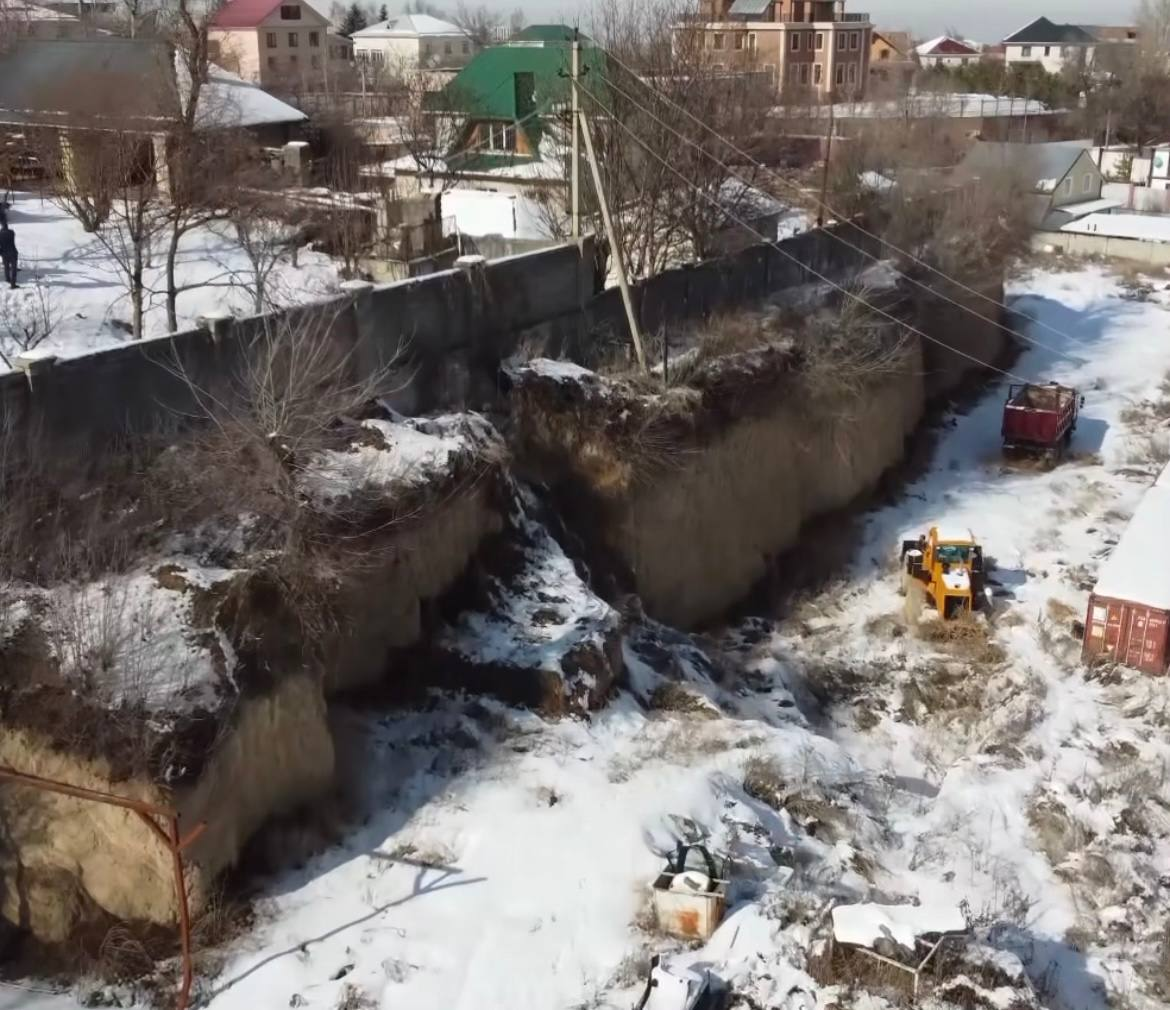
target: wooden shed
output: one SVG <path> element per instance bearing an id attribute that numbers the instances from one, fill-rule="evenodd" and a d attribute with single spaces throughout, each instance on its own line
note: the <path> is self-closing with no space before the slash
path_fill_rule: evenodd
<path id="1" fill-rule="evenodd" d="M 1147 491 L 1117 545 L 1100 570 L 1097 583 L 1090 597 L 1085 624 L 1083 655 L 1086 661 L 1105 658 L 1150 674 L 1167 674 L 1170 620 L 1170 476 L 1164 470 L 1152 487 Z"/>

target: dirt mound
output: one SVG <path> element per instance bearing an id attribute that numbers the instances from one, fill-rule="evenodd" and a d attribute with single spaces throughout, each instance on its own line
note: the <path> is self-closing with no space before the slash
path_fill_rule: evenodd
<path id="1" fill-rule="evenodd" d="M 466 583 L 445 605 L 454 616 L 436 631 L 425 666 L 438 672 L 427 679 L 440 686 L 488 693 L 514 704 L 526 705 L 548 716 L 581 715 L 602 705 L 622 673 L 621 616 L 590 589 L 585 579 L 539 518 L 540 506 L 528 491 L 516 488 L 506 528 L 486 545 Z"/>

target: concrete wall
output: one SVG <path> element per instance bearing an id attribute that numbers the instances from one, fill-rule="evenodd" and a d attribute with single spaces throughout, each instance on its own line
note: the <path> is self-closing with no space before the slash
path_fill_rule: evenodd
<path id="1" fill-rule="evenodd" d="M 1170 244 L 1079 233 L 1037 231 L 1032 238 L 1032 249 L 1046 252 L 1052 250 L 1071 256 L 1112 258 L 1156 265 L 1170 265 Z"/>
<path id="2" fill-rule="evenodd" d="M 381 286 L 282 313 L 230 321 L 215 330 L 196 329 L 54 362 L 28 376 L 18 373 L 0 374 L 0 413 L 10 449 L 56 453 L 59 458 L 90 459 L 109 441 L 133 434 L 164 432 L 202 414 L 200 399 L 237 393 L 244 368 L 273 327 L 307 322 L 326 326 L 355 371 L 365 375 L 393 364 L 386 388 L 396 407 L 406 413 L 445 408 L 481 408 L 496 398 L 499 362 L 523 344 L 544 353 L 588 359 L 591 348 L 607 335 L 624 342 L 629 336 L 617 289 L 596 293 L 598 272 L 592 237 L 577 245 L 569 244 L 488 262 L 476 275 L 455 269 Z M 822 232 L 811 232 L 771 246 L 760 244 L 718 260 L 665 272 L 634 288 L 643 328 L 650 332 L 760 299 L 772 291 L 814 279 L 812 273 L 842 275 L 865 261 L 863 256 Z M 868 239 L 847 225 L 837 225 L 852 244 L 867 247 Z"/>

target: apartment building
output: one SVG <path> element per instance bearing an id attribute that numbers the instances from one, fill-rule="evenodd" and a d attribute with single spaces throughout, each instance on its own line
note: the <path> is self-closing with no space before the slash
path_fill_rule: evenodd
<path id="1" fill-rule="evenodd" d="M 349 40 L 332 32 L 329 21 L 305 0 L 229 0 L 213 15 L 208 34 L 212 60 L 247 80 L 267 88 L 316 88 L 328 83 L 330 76 L 348 68 L 354 48 Z"/>
<path id="2" fill-rule="evenodd" d="M 779 92 L 794 98 L 862 97 L 866 91 L 873 27 L 868 14 L 845 12 L 845 0 L 702 0 L 698 30 L 702 31 L 704 47 L 709 51 L 713 65 L 731 70 L 753 70 L 766 73 Z M 676 31 L 695 31 L 696 25 L 679 25 Z"/>

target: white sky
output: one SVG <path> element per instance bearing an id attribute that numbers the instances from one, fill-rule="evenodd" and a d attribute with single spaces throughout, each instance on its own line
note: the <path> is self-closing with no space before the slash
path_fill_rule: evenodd
<path id="1" fill-rule="evenodd" d="M 981 42 L 996 42 L 1038 16 L 1044 15 L 1057 22 L 1090 23 L 1125 23 L 1131 20 L 1135 0 L 847 0 L 847 10 L 868 11 L 877 26 L 892 29 L 908 29 L 923 37 L 932 37 L 952 26 L 965 36 Z M 491 9 L 509 13 L 519 5 L 530 21 L 571 23 L 579 17 L 583 26 L 588 22 L 593 0 L 469 0 L 469 7 L 482 2 Z M 390 12 L 403 10 L 403 0 L 387 0 Z M 454 8 L 456 0 L 431 0 L 436 6 Z"/>

